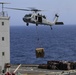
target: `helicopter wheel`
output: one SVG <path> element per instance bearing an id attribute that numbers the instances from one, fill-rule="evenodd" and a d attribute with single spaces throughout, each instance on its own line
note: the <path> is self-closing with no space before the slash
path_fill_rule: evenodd
<path id="1" fill-rule="evenodd" d="M 52 26 L 50 26 L 51 30 L 53 29 Z"/>
<path id="2" fill-rule="evenodd" d="M 26 23 L 27 27 L 29 24 L 30 23 Z"/>
<path id="3" fill-rule="evenodd" d="M 35 25 L 38 26 L 38 24 Z"/>

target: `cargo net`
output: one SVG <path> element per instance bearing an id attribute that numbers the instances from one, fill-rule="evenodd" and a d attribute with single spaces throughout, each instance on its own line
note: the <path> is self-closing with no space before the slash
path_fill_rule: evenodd
<path id="1" fill-rule="evenodd" d="M 76 62 L 64 61 L 47 61 L 47 64 L 41 64 L 37 67 L 43 69 L 58 70 L 71 70 L 76 69 Z"/>

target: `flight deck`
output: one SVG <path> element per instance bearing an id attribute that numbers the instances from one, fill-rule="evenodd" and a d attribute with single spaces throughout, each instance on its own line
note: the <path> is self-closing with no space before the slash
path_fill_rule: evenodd
<path id="1" fill-rule="evenodd" d="M 17 75 L 21 75 L 19 74 L 24 75 L 76 75 L 76 70 L 55 70 L 41 69 L 37 67 L 40 65 L 22 65 L 17 71 L 15 74 Z M 11 65 L 10 71 L 11 73 L 15 70 L 18 65 Z"/>

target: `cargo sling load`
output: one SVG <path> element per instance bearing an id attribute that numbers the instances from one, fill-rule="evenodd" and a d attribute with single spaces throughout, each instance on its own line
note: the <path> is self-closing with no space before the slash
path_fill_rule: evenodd
<path id="1" fill-rule="evenodd" d="M 44 56 L 44 48 L 36 48 L 36 58 L 40 58 L 39 57 L 43 58 Z"/>

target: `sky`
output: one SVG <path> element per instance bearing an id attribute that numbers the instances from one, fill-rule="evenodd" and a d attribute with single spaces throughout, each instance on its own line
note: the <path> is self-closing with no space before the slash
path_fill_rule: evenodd
<path id="1" fill-rule="evenodd" d="M 39 13 L 46 15 L 47 19 L 51 21 L 53 21 L 54 17 L 55 14 L 58 13 L 59 17 L 58 21 L 63 21 L 65 25 L 67 25 L 72 24 L 70 25 L 75 24 L 76 24 L 76 0 L 0 0 L 0 2 L 7 2 L 11 4 L 7 4 L 3 6 L 5 7 L 9 7 L 18 8 L 22 8 L 27 9 L 27 7 L 34 7 L 38 9 L 45 10 Z M 24 23 L 22 19 L 26 13 L 27 14 L 32 13 L 30 12 L 22 11 L 18 10 L 5 9 L 3 9 L 6 11 L 7 11 L 10 17 L 10 24 L 13 25 L 18 25 L 16 26 L 21 25 L 26 25 L 25 21 Z M 0 12 L 1 10 L 1 4 L 0 6 Z"/>

